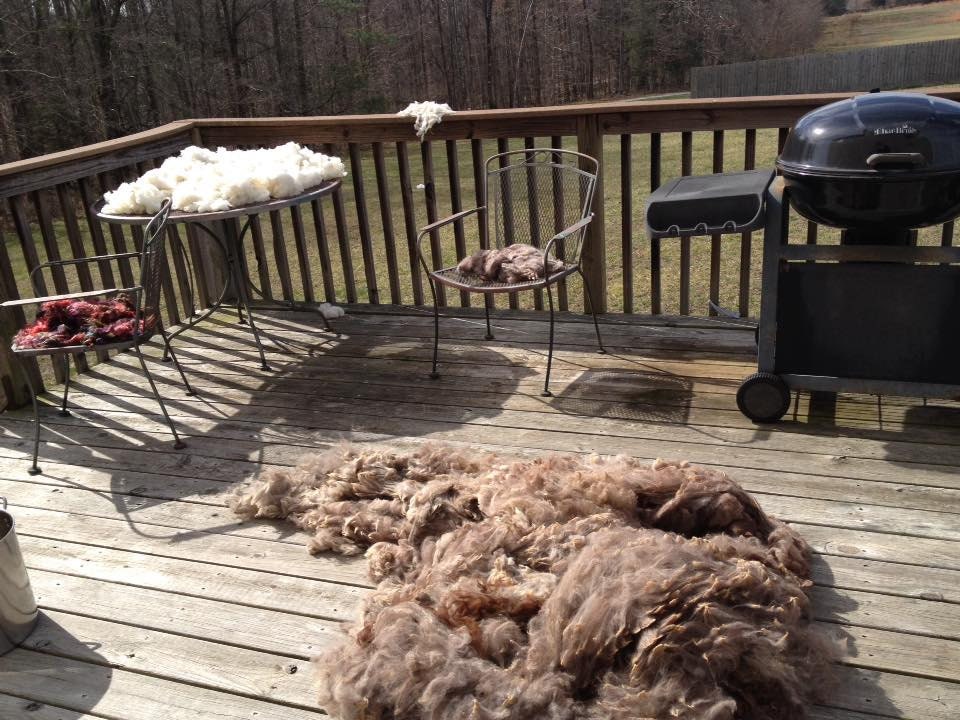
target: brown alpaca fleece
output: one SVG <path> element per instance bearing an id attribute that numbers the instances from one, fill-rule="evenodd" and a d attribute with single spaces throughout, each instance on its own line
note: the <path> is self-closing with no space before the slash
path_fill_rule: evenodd
<path id="1" fill-rule="evenodd" d="M 822 685 L 834 648 L 810 626 L 809 547 L 791 528 L 767 516 L 744 490 L 722 473 L 681 463 L 644 463 L 628 457 L 548 456 L 528 461 L 506 461 L 490 454 L 427 444 L 411 454 L 344 448 L 303 458 L 297 468 L 269 470 L 234 500 L 233 508 L 242 517 L 284 518 L 314 535 L 310 550 L 356 554 L 366 549 L 372 577 L 380 582 L 343 644 L 316 657 L 320 705 L 338 720 L 487 720 L 647 718 L 783 720 L 800 719 Z"/>
<path id="2" fill-rule="evenodd" d="M 533 281 L 545 277 L 544 255 L 542 250 L 527 244 L 515 243 L 502 248 L 485 249 L 463 259 L 458 265 L 458 270 L 462 273 L 475 274 L 488 281 L 494 280 L 509 283 Z M 561 261 L 551 258 L 548 262 L 550 274 L 563 270 L 564 266 Z"/>

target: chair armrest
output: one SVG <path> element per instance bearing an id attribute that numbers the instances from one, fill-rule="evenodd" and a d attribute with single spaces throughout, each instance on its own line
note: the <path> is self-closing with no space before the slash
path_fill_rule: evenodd
<path id="1" fill-rule="evenodd" d="M 430 224 L 421 229 L 420 235 L 431 232 L 439 228 L 457 221 L 472 214 L 485 210 L 486 206 L 480 206 L 475 208 L 464 210 Z"/>
<path id="2" fill-rule="evenodd" d="M 36 275 L 46 268 L 50 268 L 79 265 L 96 262 L 101 262 L 114 260 L 140 258 L 140 252 L 127 252 L 125 253 L 119 253 L 102 255 L 73 259 L 50 261 L 41 264 L 32 269 L 30 273 L 31 284 L 35 292 L 39 291 L 36 281 Z"/>
<path id="3" fill-rule="evenodd" d="M 549 255 L 550 251 L 554 248 L 557 242 L 561 241 L 574 234 L 583 230 L 593 220 L 593 212 L 577 222 L 554 235 L 544 248 L 544 257 L 545 265 Z M 574 258 L 578 264 L 579 257 Z"/>
<path id="4" fill-rule="evenodd" d="M 122 293 L 135 293 L 140 292 L 142 288 L 139 286 L 128 288 L 113 288 L 50 296 L 27 298 L 6 301 L 0 304 L 0 308 L 14 307 L 39 304 L 55 301 L 81 299 L 99 296 L 105 296 L 114 295 Z"/>
<path id="5" fill-rule="evenodd" d="M 93 262 L 105 261 L 128 258 L 136 258 L 140 257 L 140 252 L 127 252 L 123 253 L 110 254 L 73 259 L 53 261 L 46 262 L 36 267 L 34 271 L 47 267 L 63 266 L 68 265 L 75 265 Z"/>
<path id="6" fill-rule="evenodd" d="M 458 221 L 475 213 L 481 213 L 486 210 L 486 206 L 480 206 L 478 207 L 461 211 L 443 219 L 434 222 L 422 228 L 417 238 L 417 250 L 426 272 L 431 272 L 422 249 L 422 241 L 426 236 L 440 228 Z"/>

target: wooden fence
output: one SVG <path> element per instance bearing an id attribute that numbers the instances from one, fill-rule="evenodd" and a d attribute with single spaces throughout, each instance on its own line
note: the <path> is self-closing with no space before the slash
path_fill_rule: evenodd
<path id="1" fill-rule="evenodd" d="M 864 92 L 876 88 L 887 90 L 944 85 L 960 82 L 960 39 L 879 47 L 835 53 L 815 54 L 794 57 L 693 68 L 691 75 L 691 95 L 695 98 L 724 97 L 836 92 Z"/>
<path id="2" fill-rule="evenodd" d="M 138 231 L 100 223 L 89 209 L 101 194 L 190 144 L 233 147 L 268 146 L 294 141 L 344 156 L 349 172 L 339 193 L 305 207 L 270 214 L 253 222 L 248 259 L 253 277 L 268 298 L 352 303 L 424 305 L 424 281 L 417 266 L 415 243 L 418 228 L 450 212 L 482 203 L 484 157 L 504 149 L 540 146 L 571 147 L 601 159 L 601 171 L 583 259 L 601 311 L 712 315 L 709 301 L 723 301 L 746 317 L 758 309 L 759 236 L 647 241 L 643 232 L 643 200 L 660 183 L 674 176 L 736 170 L 771 164 L 791 125 L 800 115 L 843 95 L 804 96 L 616 103 L 543 108 L 458 112 L 431 130 L 428 142 L 417 143 L 410 120 L 390 115 L 244 119 L 204 119 L 178 122 L 132 136 L 0 166 L 0 300 L 29 295 L 28 270 L 44 260 L 130 250 L 142 239 Z M 209 303 L 219 274 L 202 238 L 187 225 L 183 238 L 193 270 L 178 253 L 170 253 L 163 279 L 164 322 L 174 326 L 192 313 L 187 290 L 192 279 L 202 303 Z M 114 277 L 130 284 L 131 267 L 99 265 L 87 272 L 63 271 L 45 279 L 40 291 L 115 287 Z M 0 313 L 0 382 L 8 405 L 19 405 L 28 398 L 6 346 L 11 333 L 28 319 L 23 312 Z M 469 245 L 469 229 L 459 226 L 437 247 L 449 263 Z M 579 286 L 557 288 L 560 309 L 579 311 L 585 307 Z M 59 380 L 60 368 L 41 368 L 32 360 L 25 367 L 39 384 L 45 374 Z M 442 297 L 444 304 L 470 305 L 470 295 Z M 817 241 L 817 227 L 806 227 L 807 242 Z M 517 309 L 525 300 L 512 296 L 502 301 Z M 81 372 L 97 358 L 76 358 Z M 943 243 L 953 242 L 944 228 Z"/>

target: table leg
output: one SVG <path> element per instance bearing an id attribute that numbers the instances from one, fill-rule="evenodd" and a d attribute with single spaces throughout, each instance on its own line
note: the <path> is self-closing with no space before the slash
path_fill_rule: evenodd
<path id="1" fill-rule="evenodd" d="M 169 344 L 182 333 L 209 317 L 215 312 L 223 307 L 224 302 L 230 289 L 230 273 L 228 268 L 227 277 L 219 297 L 211 306 L 201 313 L 193 315 L 190 320 L 173 331 L 169 333 L 165 345 L 162 359 L 165 363 L 171 361 L 167 348 Z M 228 266 L 230 254 L 227 245 L 224 240 L 206 226 L 198 223 L 198 227 L 214 240 Z"/>
<path id="2" fill-rule="evenodd" d="M 235 228 L 231 225 L 228 230 L 228 240 L 227 244 L 228 254 L 229 278 L 232 282 L 237 295 L 237 305 L 240 321 L 244 322 L 242 312 L 246 310 L 247 318 L 246 322 L 254 336 L 261 361 L 261 368 L 266 371 L 271 369 L 267 363 L 261 339 L 249 306 L 249 300 L 246 274 L 243 267 L 242 250 L 242 237 L 249 225 L 249 220 L 239 234 L 235 233 Z"/>

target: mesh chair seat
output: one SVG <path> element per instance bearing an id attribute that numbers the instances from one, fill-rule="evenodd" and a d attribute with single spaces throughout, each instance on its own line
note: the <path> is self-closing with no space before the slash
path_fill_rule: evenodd
<path id="1" fill-rule="evenodd" d="M 473 273 L 462 274 L 456 266 L 430 272 L 431 278 L 444 285 L 454 288 L 472 292 L 489 293 L 512 292 L 541 288 L 545 287 L 548 281 L 547 277 L 511 283 L 485 279 Z M 577 264 L 566 264 L 562 270 L 552 273 L 549 278 L 549 283 L 552 284 L 577 271 Z"/>

